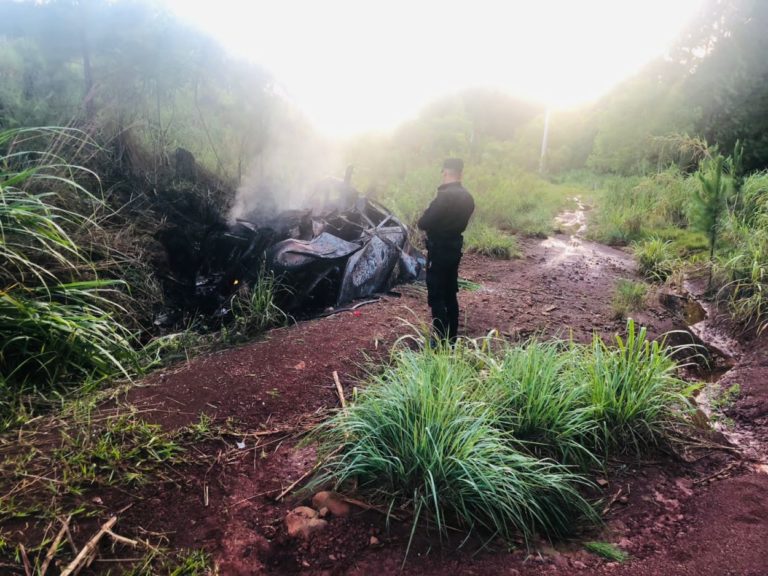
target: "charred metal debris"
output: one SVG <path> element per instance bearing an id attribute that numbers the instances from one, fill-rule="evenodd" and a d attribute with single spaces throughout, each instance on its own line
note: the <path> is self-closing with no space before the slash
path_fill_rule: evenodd
<path id="1" fill-rule="evenodd" d="M 353 187 L 344 180 L 328 179 L 319 184 L 304 209 L 270 213 L 253 213 L 230 224 L 221 216 L 196 206 L 196 218 L 177 218 L 175 223 L 166 225 L 157 236 L 165 250 L 166 261 L 161 275 L 166 304 L 156 313 L 155 324 L 162 328 L 177 326 L 201 315 L 218 324 L 231 314 L 231 302 L 237 291 L 256 282 L 261 274 L 274 273 L 278 286 L 278 306 L 294 315 L 310 315 L 388 290 L 394 285 L 420 279 L 426 265 L 423 255 L 409 244 L 407 228 L 385 207 L 359 194 Z M 205 221 L 196 226 L 194 220 Z"/>

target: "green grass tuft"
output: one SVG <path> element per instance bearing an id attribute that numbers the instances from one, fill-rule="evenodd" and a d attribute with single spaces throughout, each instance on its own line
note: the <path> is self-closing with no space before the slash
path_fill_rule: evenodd
<path id="1" fill-rule="evenodd" d="M 603 542 L 593 541 L 584 543 L 584 548 L 588 551 L 601 557 L 611 561 L 622 563 L 629 559 L 629 555 L 611 543 Z"/>
<path id="2" fill-rule="evenodd" d="M 639 455 L 646 446 L 656 444 L 666 437 L 668 432 L 690 409 L 689 398 L 695 389 L 677 377 L 677 364 L 673 357 L 673 350 L 665 347 L 663 343 L 649 339 L 645 328 L 637 328 L 633 320 L 628 320 L 626 337 L 616 336 L 616 348 L 610 347 L 596 335 L 579 367 L 581 381 L 587 386 L 592 410 L 599 429 L 598 448 L 605 452 L 615 450 L 635 453 Z"/>
<path id="3" fill-rule="evenodd" d="M 624 279 L 620 279 L 617 281 L 612 303 L 613 312 L 616 318 L 624 318 L 631 312 L 642 309 L 647 293 L 647 289 L 646 285 L 642 283 Z"/>
<path id="4" fill-rule="evenodd" d="M 460 290 L 463 290 L 473 292 L 480 290 L 482 287 L 482 285 L 478 283 L 465 279 L 459 278 L 457 282 Z"/>
<path id="5" fill-rule="evenodd" d="M 285 324 L 288 320 L 288 316 L 276 303 L 276 292 L 278 288 L 278 282 L 273 273 L 263 268 L 257 279 L 251 286 L 244 286 L 232 296 L 231 307 L 234 320 L 232 325 L 224 328 L 224 339 L 230 342 L 248 339 L 271 327 Z"/>
<path id="6" fill-rule="evenodd" d="M 79 246 L 75 237 L 99 232 L 100 228 L 94 214 L 106 208 L 102 202 L 79 185 L 71 176 L 78 171 L 94 176 L 85 169 L 68 165 L 54 154 L 8 151 L 3 155 L 0 151 L 0 333 L 4 334 L 0 353 L 0 431 L 23 421 L 40 407 L 58 401 L 67 390 L 84 386 L 93 386 L 112 376 L 128 376 L 139 370 L 139 357 L 134 348 L 138 341 L 118 319 L 123 310 L 117 303 L 125 283 L 100 279 L 88 253 Z M 12 151 L 15 138 L 32 141 L 34 131 L 0 131 L 0 146 L 7 145 Z"/>
<path id="7" fill-rule="evenodd" d="M 465 233 L 464 237 L 465 241 L 465 246 L 467 251 L 499 259 L 519 258 L 521 254 L 514 236 L 509 235 L 497 229 L 482 223 L 476 222 L 471 225 Z"/>
<path id="8" fill-rule="evenodd" d="M 503 427 L 517 439 L 526 443 L 530 450 L 542 457 L 552 457 L 567 464 L 592 465 L 599 462 L 592 451 L 597 424 L 593 420 L 586 388 L 574 379 L 579 373 L 577 369 L 580 361 L 581 349 L 557 342 L 538 342 L 534 340 L 519 347 L 508 347 L 496 362 L 488 362 L 488 377 L 483 385 L 494 399 L 497 407 L 500 411 L 500 421 Z"/>
<path id="9" fill-rule="evenodd" d="M 633 246 L 633 250 L 638 262 L 638 268 L 641 275 L 648 280 L 656 282 L 663 282 L 673 273 L 676 266 L 676 259 L 672 251 L 671 242 L 662 240 L 659 238 L 650 238 L 650 239 L 635 243 Z"/>

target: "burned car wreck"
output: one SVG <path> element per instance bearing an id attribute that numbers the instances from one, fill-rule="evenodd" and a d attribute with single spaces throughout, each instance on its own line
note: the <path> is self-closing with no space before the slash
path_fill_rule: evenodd
<path id="1" fill-rule="evenodd" d="M 263 274 L 273 272 L 279 283 L 278 303 L 282 309 L 295 315 L 312 315 L 331 307 L 336 308 L 357 299 L 386 291 L 397 284 L 416 280 L 423 275 L 425 264 L 424 256 L 409 243 L 407 228 L 385 207 L 359 194 L 349 183 L 338 179 L 328 179 L 319 183 L 304 209 L 285 211 L 268 215 L 253 213 L 228 224 L 223 218 L 207 217 L 205 226 L 168 225 L 157 235 L 166 252 L 165 272 L 161 274 L 166 302 L 154 321 L 159 326 L 175 326 L 196 314 L 224 320 L 229 312 L 231 298 L 242 286 L 251 285 Z"/>

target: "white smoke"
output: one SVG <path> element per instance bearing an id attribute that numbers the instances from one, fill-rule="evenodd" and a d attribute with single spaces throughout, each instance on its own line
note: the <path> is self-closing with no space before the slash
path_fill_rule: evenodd
<path id="1" fill-rule="evenodd" d="M 269 216 L 286 209 L 303 208 L 318 181 L 329 176 L 343 177 L 344 169 L 337 147 L 329 141 L 318 136 L 306 123 L 297 119 L 273 120 L 266 134 L 266 144 L 249 165 L 246 174 L 237 192 L 230 215 L 230 220 L 241 218 L 257 218 L 261 216 Z"/>

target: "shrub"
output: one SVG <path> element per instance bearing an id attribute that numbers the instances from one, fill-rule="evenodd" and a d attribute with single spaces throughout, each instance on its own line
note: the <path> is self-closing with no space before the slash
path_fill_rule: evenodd
<path id="1" fill-rule="evenodd" d="M 633 320 L 628 320 L 626 337 L 616 336 L 616 348 L 610 348 L 596 335 L 580 365 L 578 378 L 587 386 L 590 405 L 599 430 L 597 450 L 604 452 L 613 450 L 634 452 L 639 455 L 646 446 L 659 443 L 667 434 L 670 429 L 690 407 L 688 399 L 694 389 L 676 376 L 677 365 L 672 356 L 672 351 L 659 342 L 648 340 L 646 328 L 638 329 Z"/>

